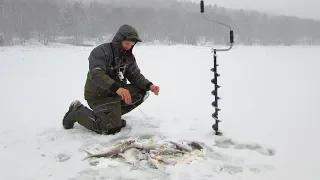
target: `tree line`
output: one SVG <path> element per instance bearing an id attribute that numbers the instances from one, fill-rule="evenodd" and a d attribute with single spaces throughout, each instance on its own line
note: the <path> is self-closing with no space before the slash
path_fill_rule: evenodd
<path id="1" fill-rule="evenodd" d="M 130 4 L 130 2 L 109 0 L 102 1 L 94 0 L 83 2 L 79 1 L 57 0 L 53 2 L 48 0 L 0 0 L 0 45 L 9 45 L 22 44 L 31 39 L 36 39 L 43 44 L 47 44 L 51 42 L 66 42 L 77 45 L 84 45 L 87 39 L 95 40 L 97 42 L 102 42 L 110 40 L 114 34 L 122 24 L 129 24 L 137 28 L 140 35 L 144 42 L 152 42 L 194 44 L 204 44 L 210 42 L 216 44 L 225 44 L 229 42 L 228 30 L 224 27 L 213 24 L 203 19 L 200 12 L 198 3 L 190 2 L 179 2 L 172 0 L 163 2 L 158 0 L 140 0 Z M 253 45 L 257 44 L 264 45 L 320 44 L 320 21 L 309 19 L 302 19 L 297 17 L 281 16 L 272 15 L 255 11 L 235 10 L 229 9 L 215 5 L 209 5 L 205 7 L 205 15 L 215 20 L 223 22 L 233 27 L 235 34 L 235 40 L 237 44 Z"/>

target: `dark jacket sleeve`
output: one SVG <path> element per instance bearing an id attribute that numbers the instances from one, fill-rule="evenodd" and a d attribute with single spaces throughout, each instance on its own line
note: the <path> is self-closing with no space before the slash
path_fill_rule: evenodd
<path id="1" fill-rule="evenodd" d="M 147 79 L 146 79 L 139 68 L 137 63 L 136 62 L 135 57 L 133 63 L 129 66 L 127 71 L 126 72 L 126 76 L 128 80 L 129 80 L 131 84 L 135 85 L 144 90 L 149 91 L 150 89 L 150 85 L 152 85 L 154 84 Z"/>
<path id="2" fill-rule="evenodd" d="M 103 89 L 108 90 L 112 92 L 116 92 L 118 90 L 119 86 L 114 80 L 107 75 L 107 68 L 106 64 L 107 58 L 109 58 L 110 57 L 108 53 L 107 49 L 101 46 L 97 46 L 99 47 L 94 48 L 91 53 L 89 57 L 89 74 L 93 83 Z"/>

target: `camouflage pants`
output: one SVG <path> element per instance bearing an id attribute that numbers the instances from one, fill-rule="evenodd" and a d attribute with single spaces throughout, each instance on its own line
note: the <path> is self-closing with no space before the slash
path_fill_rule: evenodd
<path id="1" fill-rule="evenodd" d="M 83 106 L 77 110 L 76 114 L 77 122 L 81 125 L 88 129 L 100 134 L 112 134 L 116 133 L 120 131 L 122 127 L 121 116 L 131 111 L 141 104 L 147 97 L 147 92 L 140 89 L 132 85 L 129 85 L 125 88 L 128 89 L 131 95 L 132 99 L 132 104 L 129 105 L 124 102 L 121 97 L 117 95 L 110 97 L 97 100 L 88 100 L 87 102 L 91 109 L 87 108 L 88 107 Z"/>

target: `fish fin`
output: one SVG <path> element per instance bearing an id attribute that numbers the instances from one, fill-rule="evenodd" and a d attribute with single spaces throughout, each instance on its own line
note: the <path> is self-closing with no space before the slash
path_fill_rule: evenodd
<path id="1" fill-rule="evenodd" d="M 118 156 L 122 157 L 123 159 L 124 157 L 124 153 L 118 153 Z"/>
<path id="2" fill-rule="evenodd" d="M 83 159 L 81 160 L 83 161 L 89 158 L 93 157 L 93 154 L 85 150 L 82 151 L 86 152 L 87 156 Z"/>
<path id="3" fill-rule="evenodd" d="M 117 158 L 119 156 L 119 152 L 118 154 L 110 155 L 109 158 Z"/>
<path id="4" fill-rule="evenodd" d="M 151 137 L 148 141 L 149 146 L 150 145 L 154 145 L 154 142 L 152 138 Z"/>

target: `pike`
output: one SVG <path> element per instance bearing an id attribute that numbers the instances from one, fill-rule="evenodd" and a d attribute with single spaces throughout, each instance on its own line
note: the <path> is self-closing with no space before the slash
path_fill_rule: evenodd
<path id="1" fill-rule="evenodd" d="M 204 148 L 199 144 L 201 143 L 196 142 L 192 141 L 194 142 L 187 143 L 193 148 L 191 149 L 200 150 L 200 151 Z"/>
<path id="2" fill-rule="evenodd" d="M 96 157 L 112 157 L 127 150 L 127 149 L 131 147 L 129 146 L 132 145 L 135 141 L 133 140 L 128 140 L 130 141 L 126 141 L 114 147 L 113 147 L 105 152 L 103 153 L 93 154 L 85 150 L 82 151 L 85 151 L 87 153 L 87 157 L 86 157 L 82 160 L 85 160 L 89 158 Z"/>
<path id="3" fill-rule="evenodd" d="M 175 148 L 177 148 L 182 151 L 184 151 L 191 152 L 192 150 L 193 149 L 188 146 L 183 144 L 182 144 L 172 141 L 169 142 L 173 144 L 177 147 Z"/>

